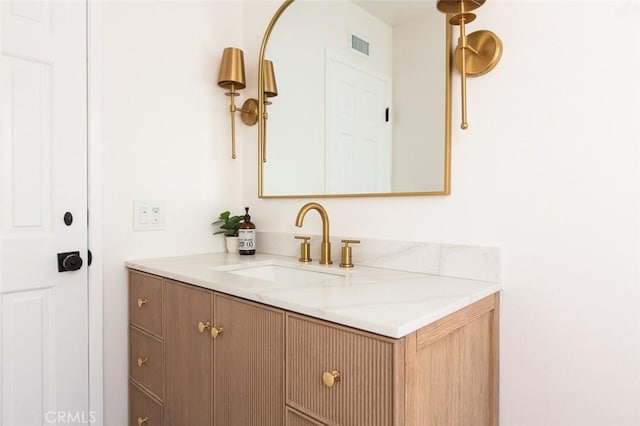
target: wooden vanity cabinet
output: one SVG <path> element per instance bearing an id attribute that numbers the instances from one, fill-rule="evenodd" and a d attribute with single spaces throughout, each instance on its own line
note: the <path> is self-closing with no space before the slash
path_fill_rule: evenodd
<path id="1" fill-rule="evenodd" d="M 496 426 L 498 422 L 498 362 L 499 294 L 491 295 L 399 339 L 394 339 L 281 310 L 197 287 L 131 270 L 130 276 L 130 425 L 201 426 L 410 426 L 453 425 Z"/>
<path id="2" fill-rule="evenodd" d="M 164 303 L 162 279 L 148 274 L 130 272 L 129 277 L 129 393 L 129 416 L 131 425 L 139 426 L 163 425 L 164 374 L 164 348 L 163 321 Z"/>
<path id="3" fill-rule="evenodd" d="M 489 425 L 494 426 L 498 425 L 499 336 L 499 294 L 496 293 L 412 333 L 405 338 L 405 408 L 407 425 Z"/>
<path id="4" fill-rule="evenodd" d="M 367 426 L 403 426 L 452 425 L 494 426 L 498 425 L 498 295 L 494 294 L 400 339 L 393 339 L 288 312 L 286 327 L 286 397 L 288 426 L 336 425 Z"/>
<path id="5" fill-rule="evenodd" d="M 245 426 L 249 425 L 280 426 L 284 424 L 284 312 L 268 307 L 194 286 L 138 272 L 130 271 L 130 425 L 161 426 Z M 154 291 L 158 302 L 150 304 L 149 289 Z M 158 326 L 159 335 L 152 335 L 146 331 Z M 150 307 L 158 307 L 160 313 L 159 320 Z M 139 297 L 148 301 L 138 306 Z M 153 326 L 147 326 L 152 317 Z M 146 309 L 147 314 L 140 313 Z"/>

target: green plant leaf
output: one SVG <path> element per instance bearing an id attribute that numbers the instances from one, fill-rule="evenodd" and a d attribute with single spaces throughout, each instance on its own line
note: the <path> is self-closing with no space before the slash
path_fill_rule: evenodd
<path id="1" fill-rule="evenodd" d="M 222 233 L 226 236 L 238 236 L 239 228 L 244 218 L 244 215 L 237 215 L 231 216 L 231 213 L 229 211 L 225 211 L 220 214 L 218 220 L 212 223 L 213 226 L 218 226 L 218 229 L 213 233 L 214 235 Z"/>

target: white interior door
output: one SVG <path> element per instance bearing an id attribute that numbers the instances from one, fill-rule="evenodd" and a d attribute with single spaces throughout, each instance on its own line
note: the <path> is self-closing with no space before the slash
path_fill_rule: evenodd
<path id="1" fill-rule="evenodd" d="M 92 416 L 88 411 L 88 343 L 87 254 L 87 117 L 86 2 L 54 0 L 27 1 L 23 0 L 1 0 L 0 5 L 0 202 L 0 396 L 0 417 L 2 426 L 17 426 L 89 423 Z M 78 251 L 85 263 L 78 270 L 59 272 L 57 253 Z M 67 266 L 71 269 L 78 264 L 76 257 L 67 258 Z M 68 226 L 64 220 L 66 211 L 73 216 Z"/>
<path id="2" fill-rule="evenodd" d="M 327 193 L 362 193 L 391 192 L 391 124 L 388 118 L 388 109 L 390 105 L 390 82 L 388 78 L 370 72 L 327 50 L 326 63 L 326 185 Z"/>

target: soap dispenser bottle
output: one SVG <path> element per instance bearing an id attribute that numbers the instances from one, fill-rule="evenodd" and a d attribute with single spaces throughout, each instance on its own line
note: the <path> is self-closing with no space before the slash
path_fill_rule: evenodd
<path id="1" fill-rule="evenodd" d="M 249 212 L 249 207 L 245 207 L 245 211 L 244 222 L 240 225 L 239 230 L 239 255 L 254 255 L 256 250 L 255 251 L 256 234 L 255 225 L 251 222 Z"/>

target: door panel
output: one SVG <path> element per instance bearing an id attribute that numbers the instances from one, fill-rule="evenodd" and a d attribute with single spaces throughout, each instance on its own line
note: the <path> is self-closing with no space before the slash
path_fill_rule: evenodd
<path id="1" fill-rule="evenodd" d="M 327 50 L 326 65 L 326 113 L 327 121 L 326 138 L 326 188 L 328 193 L 362 193 L 391 192 L 391 123 L 386 120 L 386 112 L 390 104 L 390 84 L 389 79 L 373 73 Z"/>
<path id="2" fill-rule="evenodd" d="M 54 407 L 54 369 L 51 361 L 55 358 L 53 351 L 53 332 L 50 325 L 54 323 L 53 314 L 53 301 L 54 295 L 52 289 L 37 290 L 5 294 L 2 299 L 2 330 L 3 342 L 11 342 L 11 345 L 3 345 L 3 365 L 16 367 L 3 369 L 2 385 L 3 403 L 3 425 L 23 425 L 40 424 L 46 412 Z"/>
<path id="3" fill-rule="evenodd" d="M 51 86 L 51 66 L 33 61 L 5 56 L 2 64 L 3 100 L 4 106 L 3 129 L 8 143 L 4 146 L 5 150 L 3 169 L 5 185 L 3 189 L 7 203 L 3 203 L 6 232 L 21 233 L 27 230 L 45 232 L 50 230 L 49 219 L 51 215 L 50 194 L 47 189 L 51 184 L 51 127 L 50 122 Z"/>
<path id="4" fill-rule="evenodd" d="M 87 120 L 86 3 L 79 1 L 44 1 L 0 1 L 0 331 L 0 379 L 2 386 L 0 417 L 3 425 L 26 425 L 91 418 L 88 409 L 88 314 L 86 257 L 84 266 L 78 271 L 58 273 L 57 253 L 73 251 L 87 253 Z M 63 216 L 68 210 L 75 218 L 70 226 L 64 225 Z"/>

